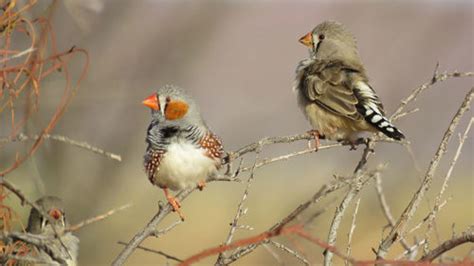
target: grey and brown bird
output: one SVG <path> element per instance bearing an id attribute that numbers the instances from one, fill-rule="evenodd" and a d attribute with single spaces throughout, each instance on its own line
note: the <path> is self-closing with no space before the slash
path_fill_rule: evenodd
<path id="1" fill-rule="evenodd" d="M 198 107 L 193 98 L 182 89 L 173 85 L 165 85 L 144 100 L 143 104 L 151 109 L 152 119 L 147 131 L 146 141 L 147 145 L 144 161 L 145 171 L 151 183 L 162 188 L 169 203 L 184 221 L 184 217 L 180 210 L 180 202 L 170 194 L 168 189 L 179 190 L 198 186 L 202 190 L 207 179 L 216 174 L 221 165 L 224 152 L 221 141 L 208 127 L 202 118 Z"/>
<path id="2" fill-rule="evenodd" d="M 332 21 L 325 21 L 315 27 L 312 31 L 301 37 L 299 41 L 309 48 L 310 57 L 299 62 L 296 71 L 296 76 L 293 88 L 297 95 L 298 103 L 313 128 L 312 133 L 316 136 L 317 147 L 319 143 L 319 137 L 331 140 L 343 141 L 354 145 L 362 132 L 381 132 L 392 139 L 401 140 L 405 136 L 386 118 L 383 106 L 379 98 L 371 86 L 361 59 L 358 52 L 356 41 L 352 34 L 340 23 Z"/>
<path id="3" fill-rule="evenodd" d="M 71 266 L 77 265 L 77 259 L 79 251 L 79 239 L 70 232 L 63 232 L 69 225 L 64 207 L 64 203 L 60 198 L 52 196 L 44 196 L 36 201 L 36 205 L 46 214 L 49 215 L 49 218 L 43 216 L 37 209 L 33 208 L 31 209 L 28 220 L 27 232 L 33 234 L 51 237 L 45 241 L 49 251 L 62 258 L 66 263 L 66 265 Z M 60 265 L 57 261 L 53 260 L 48 252 L 32 247 L 40 260 L 47 262 L 48 265 Z M 55 236 L 55 231 L 58 233 L 60 240 Z"/>

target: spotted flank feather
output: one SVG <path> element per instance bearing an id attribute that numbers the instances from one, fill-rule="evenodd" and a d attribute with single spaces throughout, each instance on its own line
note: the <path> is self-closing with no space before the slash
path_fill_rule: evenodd
<path id="1" fill-rule="evenodd" d="M 360 102 L 357 105 L 358 112 L 362 115 L 367 122 L 376 128 L 387 136 L 396 140 L 400 140 L 405 138 L 402 132 L 401 132 L 386 118 L 384 113 L 382 104 L 372 88 L 364 82 L 360 81 L 355 84 L 354 93 Z"/>
<path id="2" fill-rule="evenodd" d="M 151 183 L 154 184 L 154 178 L 155 174 L 159 169 L 160 163 L 164 153 L 164 151 L 158 150 L 148 149 L 148 150 L 145 156 L 144 161 L 145 171 Z"/>
<path id="3" fill-rule="evenodd" d="M 207 155 L 213 159 L 221 159 L 224 153 L 222 143 L 220 139 L 215 135 L 211 133 L 207 133 L 201 140 L 199 144 L 203 148 L 207 151 Z"/>

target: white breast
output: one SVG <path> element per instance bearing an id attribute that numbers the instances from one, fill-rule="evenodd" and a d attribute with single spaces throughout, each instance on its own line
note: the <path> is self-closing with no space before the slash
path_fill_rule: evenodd
<path id="1" fill-rule="evenodd" d="M 196 186 L 199 181 L 205 181 L 207 177 L 216 173 L 217 171 L 217 161 L 208 157 L 205 150 L 189 143 L 180 141 L 180 142 L 170 144 L 160 163 L 159 169 L 155 175 L 155 181 L 158 185 L 167 187 L 173 190 L 178 190 L 191 187 Z"/>

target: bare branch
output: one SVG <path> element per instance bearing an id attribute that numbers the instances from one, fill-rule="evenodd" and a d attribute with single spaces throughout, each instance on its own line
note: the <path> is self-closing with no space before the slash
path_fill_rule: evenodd
<path id="1" fill-rule="evenodd" d="M 176 221 L 169 226 L 161 230 L 155 230 L 155 231 L 151 233 L 151 235 L 157 238 L 161 237 L 162 236 L 170 231 L 178 225 L 182 223 L 183 222 L 180 218 L 180 220 Z"/>
<path id="2" fill-rule="evenodd" d="M 360 203 L 360 200 L 362 199 L 359 198 L 356 203 L 352 217 L 352 221 L 349 233 L 348 234 L 348 241 L 346 253 L 348 257 L 349 256 L 351 255 L 351 246 L 352 238 L 356 225 L 356 218 Z M 348 265 L 348 263 L 350 262 L 346 261 L 346 265 Z"/>
<path id="3" fill-rule="evenodd" d="M 430 187 L 434 175 L 438 167 L 439 163 L 447 149 L 447 145 L 463 114 L 469 109 L 472 98 L 474 94 L 474 88 L 471 89 L 466 96 L 462 104 L 453 118 L 447 130 L 444 135 L 442 140 L 434 157 L 432 160 L 421 185 L 404 211 L 388 235 L 379 246 L 377 253 L 377 258 L 379 259 L 384 258 L 388 250 L 395 241 L 399 240 L 401 236 L 405 233 L 405 229 L 407 222 L 411 219 L 417 208 L 425 193 Z"/>
<path id="4" fill-rule="evenodd" d="M 156 233 L 156 228 L 161 221 L 170 213 L 172 212 L 173 208 L 170 204 L 164 204 L 160 203 L 158 212 L 148 223 L 144 228 L 137 233 L 135 235 L 127 244 L 125 247 L 113 262 L 112 265 L 122 265 L 126 260 L 140 244 L 142 242 L 148 237 Z M 191 194 L 196 188 L 191 188 L 180 191 L 176 197 L 181 202 Z"/>
<path id="5" fill-rule="evenodd" d="M 283 219 L 271 227 L 267 232 L 271 232 L 275 230 L 279 230 L 294 220 L 303 212 L 311 206 L 317 203 L 328 195 L 335 191 L 350 185 L 350 184 L 344 181 L 340 181 L 330 185 L 325 185 L 320 188 L 310 199 L 301 204 Z M 260 244 L 259 243 L 246 246 L 236 250 L 229 258 L 224 261 L 225 264 L 229 264 L 254 251 Z M 379 171 L 377 170 L 366 175 L 366 178 L 361 183 L 365 183 L 372 179 L 375 175 L 375 173 Z"/>
<path id="6" fill-rule="evenodd" d="M 302 264 L 306 265 L 310 265 L 309 261 L 295 251 L 282 244 L 272 240 L 270 240 L 269 243 L 278 248 L 282 250 L 291 255 L 301 262 Z"/>
<path id="7" fill-rule="evenodd" d="M 43 139 L 49 139 L 69 144 L 92 152 L 120 162 L 123 160 L 120 155 L 105 151 L 97 147 L 91 145 L 84 141 L 77 141 L 61 135 L 55 135 L 45 134 L 41 136 L 40 135 L 28 136 L 20 132 L 15 138 L 4 138 L 0 139 L 0 143 L 17 142 L 21 142 L 31 140 L 37 141 L 40 137 Z"/>
<path id="8" fill-rule="evenodd" d="M 437 257 L 450 250 L 458 246 L 468 242 L 474 242 L 474 233 L 472 232 L 465 232 L 459 237 L 445 241 L 439 246 L 421 258 L 419 261 L 426 261 L 430 262 L 437 258 Z"/>
<path id="9" fill-rule="evenodd" d="M 137 249 L 140 249 L 149 252 L 153 253 L 158 254 L 165 257 L 165 258 L 179 262 L 182 262 L 182 260 L 174 256 L 173 256 L 161 251 L 155 250 L 145 247 L 139 245 L 138 247 L 137 245 Z M 128 244 L 122 241 L 118 241 L 117 243 L 122 245 L 126 245 Z"/>
<path id="10" fill-rule="evenodd" d="M 454 156 L 451 162 L 448 170 L 445 177 L 440 191 L 435 200 L 434 206 L 432 211 L 433 215 L 428 218 L 428 229 L 425 235 L 428 239 L 429 232 L 430 233 L 433 226 L 434 221 L 438 212 L 441 207 L 442 202 L 441 201 L 442 196 L 447 188 L 452 173 L 458 159 L 461 153 L 464 143 L 468 136 L 472 125 L 474 121 L 474 117 L 472 117 L 462 136 L 459 134 L 459 143 Z"/>
<path id="11" fill-rule="evenodd" d="M 277 252 L 275 251 L 268 245 L 269 241 L 267 240 L 268 241 L 264 241 L 264 243 L 262 245 L 275 259 L 279 265 L 284 265 L 283 261 Z"/>
<path id="12" fill-rule="evenodd" d="M 434 74 L 430 81 L 429 81 L 414 89 L 410 95 L 402 101 L 398 108 L 392 115 L 390 119 L 393 121 L 397 120 L 401 117 L 400 115 L 404 108 L 411 102 L 415 100 L 420 93 L 429 88 L 436 83 L 444 81 L 450 78 L 455 78 L 470 77 L 474 76 L 474 72 L 458 72 L 446 73 L 438 74 L 439 63 L 435 69 Z"/>
<path id="13" fill-rule="evenodd" d="M 247 185 L 245 189 L 242 197 L 238 205 L 237 211 L 235 216 L 231 224 L 230 223 L 231 227 L 226 240 L 224 243 L 225 245 L 229 245 L 231 242 L 234 234 L 237 228 L 239 219 L 245 214 L 244 205 L 248 197 L 249 191 L 252 183 L 254 179 L 254 174 L 259 156 L 260 150 L 261 149 L 257 148 L 255 161 L 251 169 L 250 175 L 247 181 Z M 216 265 L 221 265 L 225 257 L 224 253 L 222 252 L 223 253 L 219 253 L 216 263 Z"/>
<path id="14" fill-rule="evenodd" d="M 364 176 L 363 169 L 367 163 L 369 156 L 373 153 L 373 149 L 374 143 L 368 139 L 364 151 L 360 160 L 354 171 L 353 180 L 354 180 L 350 187 L 350 188 L 346 195 L 340 204 L 336 209 L 334 216 L 332 220 L 328 235 L 327 242 L 329 245 L 334 246 L 337 238 L 338 229 L 344 215 L 346 209 L 350 204 L 353 198 L 359 193 L 362 188 L 362 179 Z M 324 255 L 324 265 L 330 265 L 332 260 L 333 255 L 331 251 L 326 251 Z M 379 173 L 375 173 L 376 176 Z"/>
<path id="15" fill-rule="evenodd" d="M 396 260 L 400 260 L 405 257 L 406 258 L 409 260 L 413 260 L 416 256 L 418 250 L 420 246 L 424 245 L 427 242 L 426 239 L 421 240 L 423 241 L 417 241 L 416 244 L 410 247 L 397 257 Z"/>
<path id="16" fill-rule="evenodd" d="M 102 220 L 107 218 L 115 213 L 130 207 L 132 206 L 131 204 L 127 204 L 120 207 L 111 210 L 105 213 L 91 218 L 81 222 L 75 225 L 70 226 L 64 230 L 66 231 L 64 232 L 70 232 L 78 230 L 82 228 L 83 227 Z"/>
<path id="17" fill-rule="evenodd" d="M 376 176 L 376 180 L 375 185 L 376 183 L 376 189 L 380 204 L 381 204 L 381 208 L 386 218 L 389 223 L 390 227 L 392 227 L 395 225 L 395 221 L 392 215 L 389 207 L 386 201 L 385 196 L 383 191 L 382 182 L 380 176 Z M 408 244 L 404 238 L 402 238 L 401 241 L 402 246 L 404 247 L 406 251 L 407 251 L 411 250 Z"/>

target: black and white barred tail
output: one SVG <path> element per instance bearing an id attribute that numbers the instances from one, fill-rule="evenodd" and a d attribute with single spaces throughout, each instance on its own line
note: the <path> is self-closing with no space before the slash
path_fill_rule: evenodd
<path id="1" fill-rule="evenodd" d="M 366 121 L 373 126 L 383 133 L 387 136 L 396 140 L 400 140 L 405 138 L 404 134 L 395 127 L 388 119 L 378 112 L 377 112 L 371 108 L 367 108 L 363 114 Z"/>
<path id="2" fill-rule="evenodd" d="M 383 106 L 375 92 L 370 85 L 362 81 L 355 83 L 354 92 L 358 100 L 360 102 L 356 105 L 359 113 L 363 115 L 364 119 L 371 125 L 383 133 L 387 136 L 396 140 L 400 140 L 406 137 L 385 117 L 383 110 Z"/>

